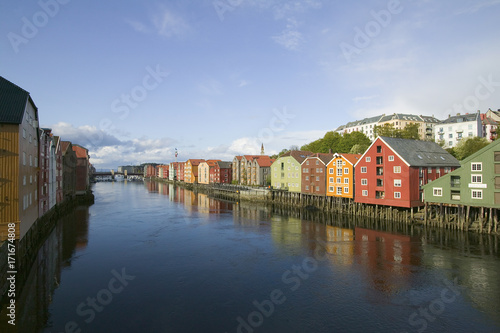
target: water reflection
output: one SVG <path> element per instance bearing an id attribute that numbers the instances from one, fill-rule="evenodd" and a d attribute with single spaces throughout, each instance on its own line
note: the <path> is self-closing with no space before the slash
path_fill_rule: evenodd
<path id="1" fill-rule="evenodd" d="M 276 330 L 296 331 L 297 318 L 308 317 L 301 331 L 355 331 L 378 322 L 377 331 L 418 331 L 407 321 L 411 314 L 440 296 L 444 281 L 458 280 L 461 295 L 427 331 L 483 331 L 500 327 L 500 257 L 498 249 L 498 237 L 422 228 L 401 224 L 362 219 L 355 220 L 322 212 L 224 201 L 168 184 L 152 182 L 123 184 L 100 184 L 96 203 L 92 208 L 90 246 L 89 241 L 89 209 L 80 207 L 60 221 L 39 250 L 19 301 L 18 321 L 23 323 L 22 332 L 37 332 L 54 324 L 54 331 L 61 331 L 69 316 L 74 318 L 76 305 L 88 295 L 93 295 L 108 282 L 110 269 L 119 267 L 118 262 L 132 272 L 140 272 L 133 285 L 110 306 L 109 310 L 84 331 L 128 330 L 132 327 L 115 328 L 119 319 L 131 325 L 136 319 L 138 327 L 153 323 L 143 331 L 161 331 L 169 323 L 174 331 L 187 330 L 187 326 L 196 324 L 192 319 L 193 309 L 210 310 L 198 318 L 211 324 L 209 331 L 235 331 L 231 324 L 237 316 L 254 311 L 253 299 L 264 300 L 274 288 L 288 290 L 290 285 L 282 282 L 281 277 L 286 270 L 323 250 L 329 254 L 297 292 L 286 295 L 288 300 L 268 322 L 274 322 Z M 89 255 L 85 265 L 74 263 L 83 254 Z M 310 324 L 324 322 L 330 324 L 315 330 Z M 99 273 L 79 276 L 92 267 Z M 86 285 L 89 276 L 102 281 Z M 137 314 L 135 302 L 145 308 Z M 0 332 L 8 332 L 3 320 Z M 71 288 L 82 289 L 77 297 Z M 140 213 L 129 219 L 134 208 Z M 77 267 L 79 274 L 67 274 Z M 154 241 L 157 246 L 142 246 Z M 60 314 L 63 308 L 69 308 L 68 313 Z M 113 255 L 110 247 L 121 253 Z M 77 300 L 65 303 L 71 296 Z M 193 297 L 200 302 L 192 304 Z"/>
<path id="2" fill-rule="evenodd" d="M 50 320 L 49 306 L 55 290 L 59 287 L 61 280 L 61 272 L 71 266 L 74 259 L 88 246 L 88 230 L 89 208 L 81 206 L 75 209 L 69 214 L 60 219 L 52 231 L 41 246 L 31 267 L 17 302 L 17 311 L 16 316 L 19 332 L 37 332 L 45 326 Z M 13 328 L 4 321 L 0 319 L 0 332 L 10 332 Z M 6 319 L 6 310 L 4 305 L 0 316 Z"/>

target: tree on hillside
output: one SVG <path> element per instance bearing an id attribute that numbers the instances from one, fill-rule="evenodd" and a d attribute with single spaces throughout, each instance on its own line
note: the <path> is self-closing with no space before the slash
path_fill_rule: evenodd
<path id="1" fill-rule="evenodd" d="M 369 145 L 370 144 L 354 144 L 349 152 L 351 154 L 362 154 L 368 149 Z"/>
<path id="2" fill-rule="evenodd" d="M 360 132 L 345 133 L 343 136 L 336 132 L 330 131 L 325 134 L 323 138 L 314 141 L 301 147 L 301 150 L 305 150 L 310 151 L 316 153 L 328 153 L 330 149 L 334 152 L 343 153 L 347 153 L 351 150 L 354 145 L 359 144 L 363 146 L 368 146 L 371 142 L 369 138 L 364 134 Z"/>
<path id="3" fill-rule="evenodd" d="M 410 123 L 405 126 L 404 129 L 399 129 L 395 128 L 394 124 L 386 123 L 381 126 L 375 125 L 374 130 L 375 136 L 383 136 L 395 138 L 401 138 L 419 140 L 420 138 L 419 131 L 420 125 L 417 123 Z"/>
<path id="4" fill-rule="evenodd" d="M 458 160 L 462 160 L 478 151 L 483 148 L 489 144 L 488 140 L 486 138 L 478 137 L 469 137 L 461 139 L 453 149 L 455 156 Z"/>

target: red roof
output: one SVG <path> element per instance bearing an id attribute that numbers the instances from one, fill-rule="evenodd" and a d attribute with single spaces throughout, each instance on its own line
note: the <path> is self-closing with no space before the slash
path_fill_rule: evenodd
<path id="1" fill-rule="evenodd" d="M 362 154 L 340 154 L 341 156 L 347 160 L 353 165 L 355 165 L 358 161 L 361 158 Z"/>
<path id="2" fill-rule="evenodd" d="M 88 158 L 88 151 L 87 149 L 82 147 L 78 145 L 73 145 L 72 147 L 73 151 L 75 151 L 77 158 Z"/>
<path id="3" fill-rule="evenodd" d="M 66 141 L 61 141 L 61 148 L 64 153 L 68 148 L 71 143 L 72 142 Z"/>
<path id="4" fill-rule="evenodd" d="M 206 161 L 203 159 L 190 159 L 186 162 L 190 162 L 192 164 L 190 165 L 196 166 L 200 164 L 200 163 Z"/>
<path id="5" fill-rule="evenodd" d="M 261 167 L 270 167 L 274 161 L 274 159 L 272 159 L 268 156 L 260 156 L 256 157 L 256 159 L 257 164 Z"/>

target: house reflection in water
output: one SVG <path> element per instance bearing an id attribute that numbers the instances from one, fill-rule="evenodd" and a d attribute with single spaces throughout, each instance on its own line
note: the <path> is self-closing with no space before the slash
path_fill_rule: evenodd
<path id="1" fill-rule="evenodd" d="M 366 270 L 367 276 L 372 282 L 374 289 L 390 295 L 407 288 L 410 283 L 411 269 L 416 266 L 420 266 L 421 262 L 420 256 L 421 246 L 418 240 L 412 241 L 411 236 L 400 235 L 374 230 L 355 227 L 355 255 L 361 266 Z"/>

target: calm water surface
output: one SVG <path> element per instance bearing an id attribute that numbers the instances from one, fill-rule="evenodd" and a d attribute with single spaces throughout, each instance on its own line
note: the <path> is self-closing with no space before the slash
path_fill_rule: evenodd
<path id="1" fill-rule="evenodd" d="M 94 188 L 95 204 L 88 208 L 79 208 L 59 223 L 40 250 L 21 298 L 18 316 L 22 332 L 139 332 L 466 332 L 500 332 L 500 258 L 497 237 L 466 234 L 378 225 L 360 221 L 342 221 L 312 213 L 304 215 L 261 207 L 217 201 L 204 195 L 158 183 L 121 183 L 97 183 Z"/>

